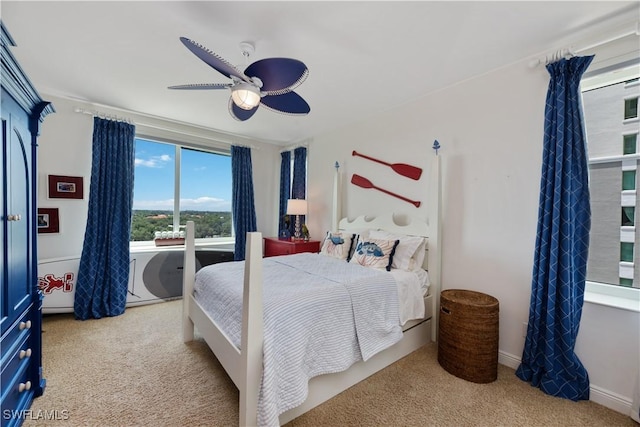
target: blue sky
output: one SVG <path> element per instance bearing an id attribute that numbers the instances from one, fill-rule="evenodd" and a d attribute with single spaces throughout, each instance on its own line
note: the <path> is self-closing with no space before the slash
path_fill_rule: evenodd
<path id="1" fill-rule="evenodd" d="M 181 210 L 224 211 L 231 211 L 231 160 L 229 156 L 218 155 L 191 150 L 182 149 L 181 182 Z M 158 143 L 136 138 L 134 194 L 133 209 L 173 210 L 174 189 L 175 145 Z"/>

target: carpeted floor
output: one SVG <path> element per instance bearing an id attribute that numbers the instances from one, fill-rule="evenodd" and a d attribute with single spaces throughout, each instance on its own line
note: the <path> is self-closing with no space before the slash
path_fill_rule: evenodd
<path id="1" fill-rule="evenodd" d="M 81 322 L 66 314 L 45 316 L 43 331 L 43 369 L 47 384 L 45 394 L 34 401 L 24 426 L 157 426 L 235 426 L 238 418 L 238 392 L 204 342 L 199 339 L 186 345 L 181 339 L 181 300 L 127 309 L 123 316 Z M 591 402 L 573 402 L 548 396 L 518 379 L 512 369 L 499 365 L 498 380 L 489 384 L 474 384 L 449 374 L 437 363 L 437 345 L 430 344 L 291 422 L 291 426 L 621 426 L 639 427 L 631 418 Z"/>

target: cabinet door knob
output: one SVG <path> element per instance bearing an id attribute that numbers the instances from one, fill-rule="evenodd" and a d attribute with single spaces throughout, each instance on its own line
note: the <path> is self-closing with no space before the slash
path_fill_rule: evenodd
<path id="1" fill-rule="evenodd" d="M 21 215 L 19 214 L 11 214 L 7 216 L 8 221 L 20 221 L 21 219 Z"/>
<path id="2" fill-rule="evenodd" d="M 30 390 L 31 386 L 31 382 L 29 381 L 25 382 L 27 383 L 20 383 L 18 388 L 19 392 L 22 392 L 26 390 Z"/>
<path id="3" fill-rule="evenodd" d="M 21 350 L 19 354 L 19 359 L 23 359 L 26 357 L 30 357 L 32 353 L 32 350 L 29 348 L 25 350 Z"/>
<path id="4" fill-rule="evenodd" d="M 32 325 L 32 324 L 31 320 L 27 320 L 26 322 L 20 322 L 19 325 L 19 330 L 30 329 Z"/>

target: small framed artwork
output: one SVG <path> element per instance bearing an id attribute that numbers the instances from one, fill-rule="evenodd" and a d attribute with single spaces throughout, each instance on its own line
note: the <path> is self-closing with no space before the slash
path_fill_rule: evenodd
<path id="1" fill-rule="evenodd" d="M 38 233 L 59 233 L 59 217 L 58 208 L 38 208 L 37 217 L 37 227 Z"/>
<path id="2" fill-rule="evenodd" d="M 83 177 L 62 176 L 56 175 L 48 175 L 48 182 L 49 198 L 81 199 L 83 199 Z"/>

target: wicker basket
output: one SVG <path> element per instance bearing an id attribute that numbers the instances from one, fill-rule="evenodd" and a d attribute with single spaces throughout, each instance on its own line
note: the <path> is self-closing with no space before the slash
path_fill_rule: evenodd
<path id="1" fill-rule="evenodd" d="M 456 376 L 469 381 L 479 383 L 488 383 L 497 379 L 499 324 L 499 303 L 496 298 L 476 291 L 452 289 L 441 291 L 439 322 L 438 349 L 438 361 L 445 370 Z"/>

